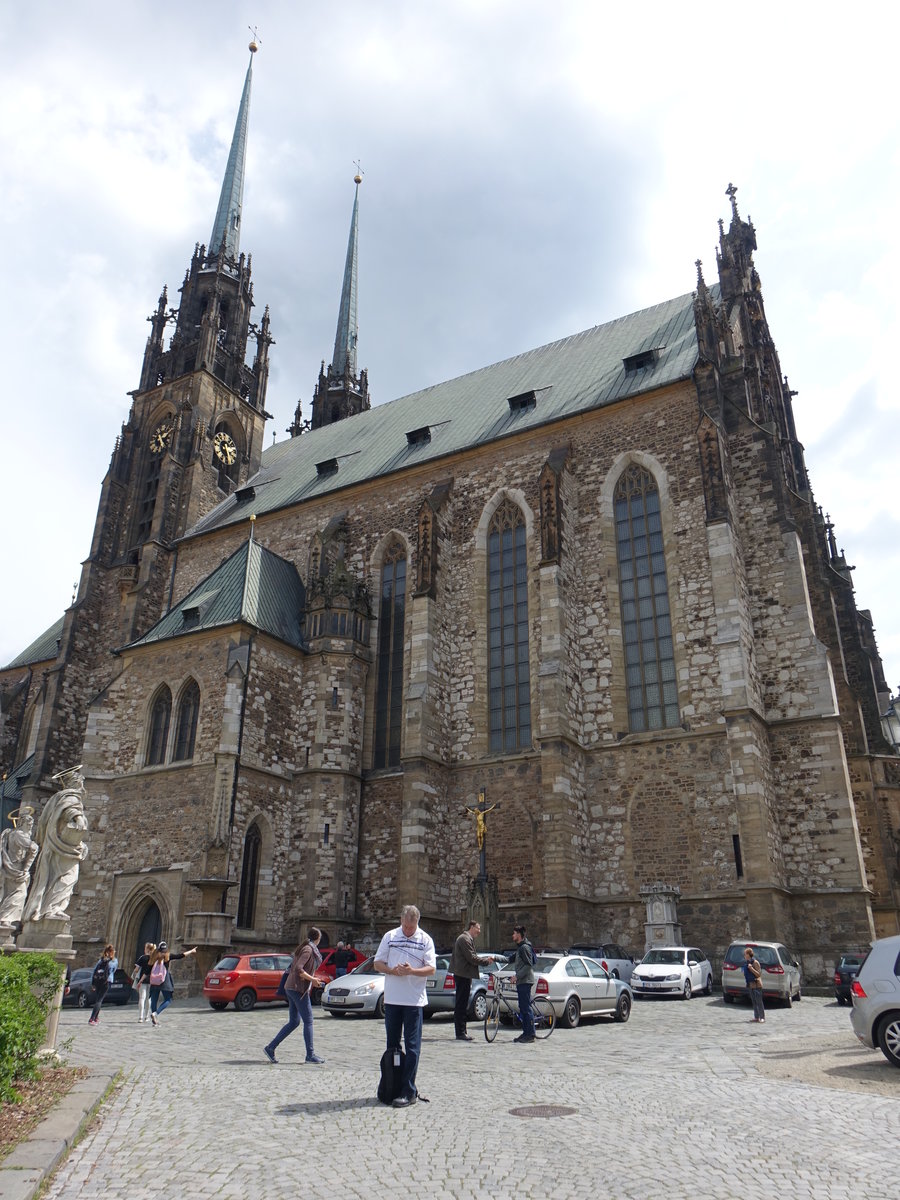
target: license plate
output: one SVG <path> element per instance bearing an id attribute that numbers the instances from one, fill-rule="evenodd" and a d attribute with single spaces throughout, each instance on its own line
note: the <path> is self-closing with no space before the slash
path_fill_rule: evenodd
<path id="1" fill-rule="evenodd" d="M 512 983 L 501 983 L 501 991 L 509 993 L 516 993 L 517 991 L 516 985 Z"/>
<path id="2" fill-rule="evenodd" d="M 426 979 L 426 989 L 433 989 L 435 986 L 435 981 L 432 979 Z"/>
<path id="3" fill-rule="evenodd" d="M 207 982 L 209 986 L 217 986 L 221 983 L 219 978 L 210 978 Z"/>
<path id="4" fill-rule="evenodd" d="M 345 997 L 341 996 L 335 996 L 329 998 L 329 1003 L 334 1004 L 340 1005 L 345 1003 Z"/>

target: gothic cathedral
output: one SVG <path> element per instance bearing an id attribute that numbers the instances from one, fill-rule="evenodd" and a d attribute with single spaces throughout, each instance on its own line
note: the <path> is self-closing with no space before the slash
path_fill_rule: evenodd
<path id="1" fill-rule="evenodd" d="M 782 939 L 802 957 L 807 978 L 824 979 L 835 953 L 900 930 L 900 762 L 881 729 L 888 694 L 868 612 L 857 609 L 848 567 L 813 496 L 753 257 L 757 237 L 730 188 L 730 225 L 720 223 L 716 283 L 706 283 L 699 263 L 694 291 L 373 409 L 357 355 L 357 177 L 334 352 L 316 382 L 309 421 L 297 410 L 288 438 L 263 452 L 271 316 L 255 321 L 250 259 L 240 249 L 251 79 L 248 68 L 212 236 L 193 251 L 176 306 L 161 292 L 128 417 L 116 439 L 77 596 L 61 620 L 0 671 L 3 814 L 26 803 L 40 810 L 58 770 L 83 762 L 90 849 L 69 912 L 83 960 L 99 940 L 131 952 L 148 937 L 200 944 L 199 971 L 229 949 L 290 947 L 313 920 L 329 938 L 366 942 L 396 922 L 401 904 L 415 902 L 439 944 L 457 933 L 478 879 L 486 880 L 502 938 L 520 921 L 546 946 L 612 939 L 642 953 L 647 915 L 641 890 L 660 883 L 676 892 L 683 938 L 717 957 L 733 938 Z M 483 794 L 490 815 L 476 836 L 471 812 Z"/>

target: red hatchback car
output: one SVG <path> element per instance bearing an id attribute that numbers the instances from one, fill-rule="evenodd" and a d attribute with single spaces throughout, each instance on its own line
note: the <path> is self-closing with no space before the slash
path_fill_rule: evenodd
<path id="1" fill-rule="evenodd" d="M 336 970 L 334 962 L 334 956 L 337 949 L 333 947 L 325 948 L 319 947 L 322 955 L 322 962 L 316 973 L 317 978 L 324 978 L 329 981 L 335 978 Z M 354 949 L 348 949 L 347 953 L 352 956 L 347 965 L 348 972 L 354 969 L 364 961 L 366 956 Z"/>
<path id="2" fill-rule="evenodd" d="M 208 1000 L 212 1008 L 219 1011 L 224 1010 L 230 1002 L 240 1011 L 249 1011 L 258 1003 L 277 1001 L 284 1002 L 275 995 L 282 975 L 291 965 L 291 955 L 275 951 L 225 956 L 208 973 L 203 984 L 203 994 Z"/>

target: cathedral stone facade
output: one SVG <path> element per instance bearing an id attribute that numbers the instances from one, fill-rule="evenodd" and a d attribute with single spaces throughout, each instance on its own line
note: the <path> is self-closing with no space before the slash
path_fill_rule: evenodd
<path id="1" fill-rule="evenodd" d="M 78 594 L 64 618 L 0 673 L 5 804 L 42 805 L 60 768 L 84 762 L 91 847 L 71 908 L 77 946 L 110 940 L 129 953 L 149 935 L 200 943 L 199 970 L 228 948 L 292 946 L 308 922 L 359 943 L 395 924 L 401 904 L 415 901 L 439 943 L 458 931 L 480 860 L 470 810 L 482 792 L 489 810 L 485 857 L 503 929 L 522 921 L 543 945 L 613 939 L 642 952 L 646 914 L 640 888 L 659 882 L 680 889 L 678 916 L 686 939 L 716 957 L 735 936 L 785 940 L 802 958 L 808 979 L 823 979 L 835 953 L 900 929 L 900 764 L 880 728 L 888 695 L 868 613 L 856 608 L 848 567 L 812 494 L 754 263 L 755 231 L 736 208 L 720 234 L 715 285 L 698 273 L 694 292 L 374 409 L 356 359 L 356 196 L 333 362 L 320 372 L 309 423 L 297 411 L 288 439 L 263 452 L 270 313 L 255 326 L 249 262 L 238 249 L 250 86 L 248 72 L 213 237 L 193 254 L 176 311 L 161 294 L 130 413 L 114 449 Z"/>

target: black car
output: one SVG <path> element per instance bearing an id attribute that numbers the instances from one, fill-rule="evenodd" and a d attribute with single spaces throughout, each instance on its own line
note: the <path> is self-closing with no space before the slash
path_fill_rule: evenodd
<path id="1" fill-rule="evenodd" d="M 833 976 L 834 992 L 838 1005 L 852 1003 L 851 994 L 851 987 L 858 974 L 860 966 L 865 958 L 864 954 L 848 954 L 841 955 Z"/>
<path id="2" fill-rule="evenodd" d="M 67 993 L 63 996 L 62 1004 L 68 1006 L 76 1006 L 80 1008 L 92 1007 L 95 1001 L 95 996 L 92 985 L 93 967 L 83 967 L 72 970 Z M 137 1000 L 137 993 L 133 990 L 130 977 L 124 969 L 118 968 L 115 972 L 114 979 L 105 996 L 104 1004 L 127 1005 L 132 999 Z"/>

